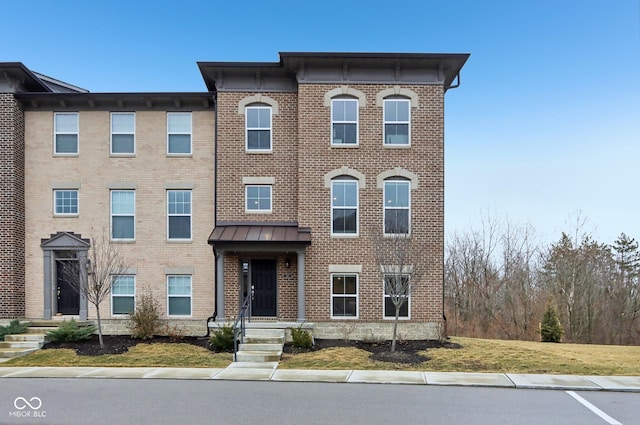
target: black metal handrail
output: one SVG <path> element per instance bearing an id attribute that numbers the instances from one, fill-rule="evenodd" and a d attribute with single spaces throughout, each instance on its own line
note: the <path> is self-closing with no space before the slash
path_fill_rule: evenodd
<path id="1" fill-rule="evenodd" d="M 240 310 L 233 326 L 234 332 L 234 361 L 237 361 L 238 341 L 240 339 L 240 343 L 244 343 L 245 333 L 246 328 L 245 323 L 247 319 L 250 319 L 251 311 L 251 295 L 248 295 L 243 302 L 242 306 Z"/>

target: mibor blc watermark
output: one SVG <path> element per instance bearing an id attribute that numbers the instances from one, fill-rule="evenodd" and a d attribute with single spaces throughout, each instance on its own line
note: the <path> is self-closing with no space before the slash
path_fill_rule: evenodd
<path id="1" fill-rule="evenodd" d="M 19 418 L 21 417 L 26 418 L 46 418 L 46 411 L 42 409 L 43 405 L 42 400 L 38 397 L 32 397 L 28 399 L 24 397 L 20 396 L 15 399 L 13 404 L 16 410 L 10 411 L 8 416 Z"/>

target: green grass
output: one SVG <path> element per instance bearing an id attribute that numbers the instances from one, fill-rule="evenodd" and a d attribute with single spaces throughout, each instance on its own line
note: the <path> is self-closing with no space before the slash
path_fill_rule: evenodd
<path id="1" fill-rule="evenodd" d="M 13 359 L 0 365 L 4 366 L 58 366 L 62 367 L 69 366 L 108 367 L 180 367 L 203 368 L 216 368 L 228 366 L 232 360 L 232 353 L 214 353 L 207 349 L 189 344 L 151 344 L 141 343 L 131 348 L 125 353 L 112 355 L 90 356 L 80 356 L 70 349 L 52 349 L 40 350 L 26 356 Z"/>
<path id="2" fill-rule="evenodd" d="M 418 365 L 405 365 L 370 360 L 368 352 L 355 348 L 333 348 L 296 355 L 284 355 L 279 367 L 293 369 L 320 369 L 405 370 L 465 372 L 534 373 L 589 375 L 640 375 L 640 347 L 564 344 L 558 344 L 524 341 L 510 341 L 463 338 L 451 338 L 452 342 L 462 345 L 461 349 L 438 348 L 422 352 L 431 359 Z"/>
<path id="3" fill-rule="evenodd" d="M 371 360 L 367 351 L 355 348 L 329 348 L 313 352 L 292 355 L 284 354 L 279 367 L 285 369 L 331 369 L 394 370 L 525 373 L 592 375 L 623 375 L 640 376 L 640 347 L 542 343 L 525 341 L 509 341 L 461 338 L 451 338 L 452 342 L 460 344 L 463 348 L 459 349 L 439 348 L 422 352 L 431 359 L 418 365 L 405 365 Z M 216 354 L 204 348 L 186 344 L 147 344 L 141 343 L 129 349 L 127 353 L 117 355 L 79 356 L 69 349 L 54 349 L 40 350 L 27 356 L 5 362 L 1 366 L 57 366 L 134 367 L 225 367 L 232 362 L 232 355 L 228 353 Z"/>

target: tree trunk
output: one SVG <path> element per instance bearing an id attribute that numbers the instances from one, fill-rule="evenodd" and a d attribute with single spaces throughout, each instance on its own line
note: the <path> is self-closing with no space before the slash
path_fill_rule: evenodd
<path id="1" fill-rule="evenodd" d="M 99 309 L 98 305 L 96 305 L 96 309 L 98 326 L 98 330 L 100 349 L 104 348 L 103 336 L 102 332 L 101 323 L 101 318 Z"/>
<path id="2" fill-rule="evenodd" d="M 396 307 L 395 320 L 394 319 L 393 330 L 392 338 L 391 351 L 392 353 L 395 352 L 396 346 L 396 342 L 397 328 L 399 317 L 399 309 L 400 308 Z"/>

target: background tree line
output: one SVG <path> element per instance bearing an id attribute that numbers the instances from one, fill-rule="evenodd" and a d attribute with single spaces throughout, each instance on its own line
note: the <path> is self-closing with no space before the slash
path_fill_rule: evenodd
<path id="1" fill-rule="evenodd" d="M 640 252 L 637 241 L 623 233 L 610 245 L 596 241 L 590 233 L 583 231 L 585 221 L 578 218 L 570 232 L 563 232 L 558 241 L 544 247 L 536 243 L 534 229 L 529 225 L 515 226 L 505 221 L 487 218 L 479 229 L 455 234 L 448 240 L 445 250 L 445 309 L 448 335 L 506 339 L 540 340 L 540 322 L 548 302 L 556 305 L 564 331 L 563 341 L 581 343 L 640 345 Z"/>

